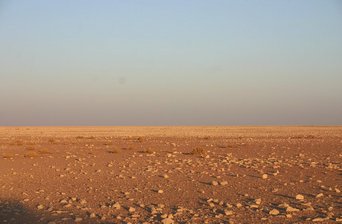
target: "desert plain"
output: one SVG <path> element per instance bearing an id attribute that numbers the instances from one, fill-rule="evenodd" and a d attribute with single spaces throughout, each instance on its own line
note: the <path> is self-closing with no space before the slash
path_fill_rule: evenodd
<path id="1" fill-rule="evenodd" d="M 62 223 L 160 223 L 166 224 L 179 223 L 333 223 L 342 222 L 342 200 L 341 196 L 342 184 L 342 127 L 197 127 L 0 127 L 0 223 L 32 224 L 37 223 L 55 224 Z"/>

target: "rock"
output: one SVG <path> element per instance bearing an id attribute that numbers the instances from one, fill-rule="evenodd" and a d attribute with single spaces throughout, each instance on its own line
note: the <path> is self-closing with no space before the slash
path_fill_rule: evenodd
<path id="1" fill-rule="evenodd" d="M 297 194 L 296 196 L 296 200 L 304 200 L 304 196 L 300 194 Z"/>
<path id="2" fill-rule="evenodd" d="M 162 223 L 163 224 L 174 224 L 174 220 L 170 218 L 165 218 L 161 221 Z"/>
<path id="3" fill-rule="evenodd" d="M 316 217 L 318 218 L 315 218 L 311 221 L 316 222 L 321 222 L 325 221 L 325 219 L 320 217 Z"/>
<path id="4" fill-rule="evenodd" d="M 279 214 L 280 213 L 279 210 L 275 209 L 272 209 L 269 213 L 270 215 L 274 215 L 275 216 Z"/>
<path id="5" fill-rule="evenodd" d="M 255 199 L 255 204 L 260 205 L 261 203 L 261 199 L 259 198 L 257 199 Z"/>
<path id="6" fill-rule="evenodd" d="M 114 203 L 112 207 L 116 209 L 120 209 L 121 207 L 121 205 L 117 202 L 115 203 Z"/>
<path id="7" fill-rule="evenodd" d="M 218 185 L 218 182 L 217 181 L 213 181 L 212 180 L 211 185 L 216 186 Z"/>
<path id="8" fill-rule="evenodd" d="M 131 207 L 129 207 L 128 211 L 131 213 L 135 212 L 135 208 Z"/>
<path id="9" fill-rule="evenodd" d="M 259 205 L 255 204 L 251 204 L 253 205 L 250 205 L 250 208 L 256 209 L 259 208 Z"/>
<path id="10" fill-rule="evenodd" d="M 169 177 L 166 173 L 165 175 L 164 173 L 163 178 L 168 179 Z"/>
<path id="11" fill-rule="evenodd" d="M 224 186 L 228 184 L 228 182 L 226 181 L 222 181 L 221 180 L 220 185 Z"/>
<path id="12" fill-rule="evenodd" d="M 291 207 L 292 206 L 288 206 L 286 209 L 286 212 L 296 212 L 301 211 L 299 209 Z"/>
<path id="13" fill-rule="evenodd" d="M 160 194 L 164 193 L 164 191 L 160 189 L 161 190 L 158 190 L 159 195 Z"/>
<path id="14" fill-rule="evenodd" d="M 237 208 L 241 208 L 242 206 L 242 204 L 241 203 L 237 203 L 236 206 Z"/>
<path id="15" fill-rule="evenodd" d="M 77 217 L 73 220 L 76 222 L 81 222 L 83 219 L 81 217 Z"/>
<path id="16" fill-rule="evenodd" d="M 224 211 L 225 215 L 230 216 L 234 214 L 234 212 L 230 210 L 226 210 Z"/>
<path id="17" fill-rule="evenodd" d="M 60 202 L 60 204 L 64 205 L 69 203 L 68 202 L 68 201 L 64 199 L 63 198 Z"/>
<path id="18" fill-rule="evenodd" d="M 263 174 L 262 177 L 262 179 L 267 179 L 268 177 L 268 175 L 267 174 Z"/>
<path id="19" fill-rule="evenodd" d="M 88 216 L 91 218 L 96 218 L 96 214 L 94 213 L 92 213 Z"/>
<path id="20" fill-rule="evenodd" d="M 316 198 L 319 198 L 324 196 L 323 193 L 320 193 L 316 195 Z"/>
<path id="21" fill-rule="evenodd" d="M 40 210 L 44 209 L 44 205 L 39 204 L 37 207 L 38 210 Z"/>

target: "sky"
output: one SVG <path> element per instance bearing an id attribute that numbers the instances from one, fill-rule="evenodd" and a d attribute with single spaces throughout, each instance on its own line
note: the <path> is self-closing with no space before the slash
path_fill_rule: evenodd
<path id="1" fill-rule="evenodd" d="M 0 0 L 0 125 L 39 125 L 66 125 L 269 125 L 342 125 L 342 0 L 244 0 L 240 1 L 218 0 L 174 0 L 170 1 L 148 0 L 101 0 L 97 1 L 77 0 L 46 1 L 42 0 L 21 1 L 17 0 Z"/>

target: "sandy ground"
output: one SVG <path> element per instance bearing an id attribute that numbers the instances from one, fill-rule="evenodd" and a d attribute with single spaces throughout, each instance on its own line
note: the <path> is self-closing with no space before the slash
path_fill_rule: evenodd
<path id="1" fill-rule="evenodd" d="M 342 184 L 342 127 L 0 127 L 0 223 L 163 223 L 167 224 L 176 223 L 307 223 L 316 222 L 327 223 L 342 222 L 342 200 L 341 196 Z"/>

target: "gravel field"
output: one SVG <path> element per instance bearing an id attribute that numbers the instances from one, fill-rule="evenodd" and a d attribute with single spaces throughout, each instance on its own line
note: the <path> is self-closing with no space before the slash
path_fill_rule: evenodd
<path id="1" fill-rule="evenodd" d="M 341 196 L 342 184 L 342 127 L 199 127 L 0 127 L 0 223 L 46 223 L 50 224 L 65 223 L 263 223 L 329 223 L 342 222 L 342 200 Z"/>

